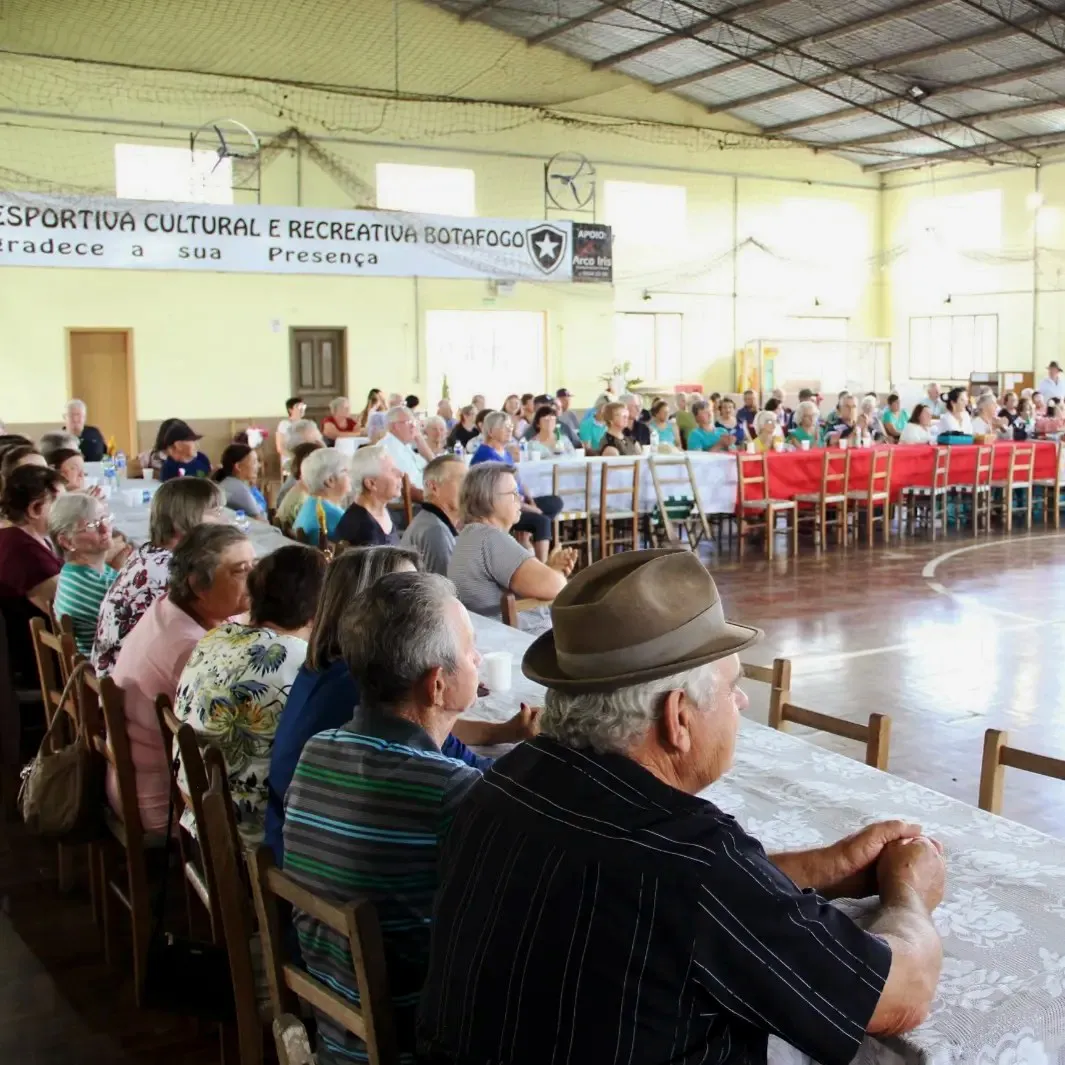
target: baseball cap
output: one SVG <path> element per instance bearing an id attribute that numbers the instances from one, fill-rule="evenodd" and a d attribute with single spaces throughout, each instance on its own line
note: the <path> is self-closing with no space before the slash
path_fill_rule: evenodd
<path id="1" fill-rule="evenodd" d="M 556 398 L 572 397 L 572 393 L 568 389 L 564 388 L 559 388 L 555 394 Z"/>
<path id="2" fill-rule="evenodd" d="M 179 422 L 170 427 L 167 431 L 163 439 L 163 447 L 168 448 L 174 444 L 179 442 L 192 441 L 197 441 L 202 438 L 201 434 L 196 434 L 187 423 Z"/>

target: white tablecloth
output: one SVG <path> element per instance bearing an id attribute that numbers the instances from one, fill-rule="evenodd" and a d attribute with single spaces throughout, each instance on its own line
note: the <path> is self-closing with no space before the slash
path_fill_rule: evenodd
<path id="1" fill-rule="evenodd" d="M 703 510 L 707 513 L 733 513 L 736 502 L 737 466 L 735 457 L 729 454 L 689 452 Z M 533 497 L 553 494 L 553 470 L 556 465 L 571 466 L 591 465 L 592 471 L 592 496 L 593 510 L 598 510 L 602 470 L 631 461 L 625 458 L 570 458 L 525 461 L 519 465 L 519 475 L 523 485 Z M 650 468 L 651 459 L 643 458 L 641 465 L 640 510 L 647 513 L 655 507 L 656 500 Z M 583 482 L 578 480 L 580 494 L 561 493 L 568 510 L 584 509 Z M 618 471 L 612 475 L 608 472 L 608 487 L 613 488 L 631 484 L 630 475 Z M 610 509 L 629 509 L 625 496 L 610 497 Z M 664 483 L 663 488 L 666 496 L 690 495 Z M 671 482 L 678 474 L 674 472 L 668 475 Z M 570 476 L 567 481 L 571 486 L 576 479 Z"/>
<path id="2" fill-rule="evenodd" d="M 862 1065 L 1042 1065 L 1065 1063 L 1065 843 L 851 759 L 817 748 L 799 738 L 743 720 L 733 769 L 703 795 L 732 815 L 772 852 L 824 846 L 870 822 L 895 818 L 918 822 L 944 845 L 948 866 L 947 895 L 933 917 L 944 943 L 944 967 L 930 1018 L 915 1031 L 883 1043 L 868 1037 L 855 1060 Z M 514 687 L 510 693 L 494 693 L 477 703 L 470 716 L 505 721 L 522 701 L 540 704 L 543 690 L 520 675 L 520 658 L 531 639 L 525 634 L 484 618 L 473 617 L 480 651 L 509 650 L 514 656 Z M 791 1048 L 771 1042 L 769 1061 L 775 1065 L 804 1060 Z M 860 921 L 870 906 L 850 902 L 840 904 Z"/>

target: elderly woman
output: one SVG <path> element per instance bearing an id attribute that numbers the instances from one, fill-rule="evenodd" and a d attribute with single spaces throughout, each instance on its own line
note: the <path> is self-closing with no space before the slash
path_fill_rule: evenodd
<path id="1" fill-rule="evenodd" d="M 601 415 L 605 428 L 598 447 L 591 452 L 605 457 L 626 456 L 638 456 L 643 450 L 637 442 L 626 435 L 631 419 L 630 410 L 626 404 L 620 401 L 610 403 L 604 406 Z"/>
<path id="2" fill-rule="evenodd" d="M 871 439 L 876 442 L 882 442 L 885 438 L 885 434 L 879 414 L 877 397 L 873 394 L 867 394 L 861 401 L 859 407 L 859 423 Z"/>
<path id="3" fill-rule="evenodd" d="M 204 524 L 218 524 L 227 521 L 221 489 L 213 481 L 189 478 L 169 481 L 161 486 L 152 498 L 148 541 L 132 551 L 104 598 L 101 606 L 91 654 L 91 664 L 100 677 L 112 672 L 123 642 L 151 605 L 165 593 L 168 585 L 172 553 L 179 542 L 193 530 Z"/>
<path id="4" fill-rule="evenodd" d="M 478 435 L 478 430 L 474 424 L 478 413 L 476 408 L 471 404 L 461 408 L 459 412 L 459 418 L 451 430 L 446 441 L 446 445 L 449 450 L 454 450 L 457 445 L 465 449 L 471 440 Z"/>
<path id="5" fill-rule="evenodd" d="M 968 412 L 968 393 L 966 387 L 958 386 L 950 389 L 946 397 L 945 410 L 939 421 L 938 430 L 938 436 L 960 435 L 971 436 L 973 431 L 971 418 Z"/>
<path id="6" fill-rule="evenodd" d="M 447 450 L 448 425 L 444 418 L 435 415 L 426 419 L 422 428 L 422 433 L 426 445 L 435 458 Z"/>
<path id="7" fill-rule="evenodd" d="M 888 396 L 887 405 L 882 414 L 881 423 L 886 438 L 891 442 L 898 443 L 905 427 L 909 420 L 909 414 L 902 409 L 900 396 L 893 392 Z"/>
<path id="8" fill-rule="evenodd" d="M 733 443 L 741 445 L 748 440 L 746 424 L 738 418 L 735 401 L 726 395 L 720 399 L 718 405 L 718 412 L 715 427 L 723 430 L 734 438 L 729 443 L 729 447 Z"/>
<path id="9" fill-rule="evenodd" d="M 914 408 L 906 425 L 900 433 L 899 445 L 931 444 L 932 440 L 933 409 L 930 404 L 918 403 Z"/>
<path id="10" fill-rule="evenodd" d="M 226 447 L 221 457 L 219 470 L 212 477 L 220 486 L 224 494 L 226 508 L 235 511 L 243 511 L 248 518 L 265 521 L 267 517 L 267 503 L 256 485 L 260 466 L 258 452 L 246 444 L 234 443 Z"/>
<path id="11" fill-rule="evenodd" d="M 557 454 L 572 453 L 573 448 L 559 427 L 558 416 L 554 406 L 544 404 L 537 408 L 533 416 L 532 423 L 533 435 L 528 442 L 529 453 L 537 455 L 541 458 L 552 458 Z"/>
<path id="12" fill-rule="evenodd" d="M 31 444 L 14 445 L 4 451 L 2 461 L 0 461 L 0 478 L 5 480 L 18 468 L 24 466 L 32 466 L 47 467 L 48 463 L 44 456 Z"/>
<path id="13" fill-rule="evenodd" d="M 350 464 L 350 480 L 356 495 L 337 525 L 333 538 L 355 546 L 398 544 L 399 537 L 388 510 L 389 503 L 397 497 L 402 489 L 402 477 L 392 458 L 382 445 L 362 447 L 353 457 Z"/>
<path id="14" fill-rule="evenodd" d="M 303 748 L 312 736 L 324 731 L 339 728 L 349 722 L 360 701 L 359 687 L 341 656 L 338 634 L 347 619 L 360 609 L 361 596 L 382 577 L 395 572 L 422 570 L 417 553 L 390 546 L 381 546 L 347 551 L 330 565 L 311 631 L 306 659 L 290 689 L 274 738 L 267 780 L 266 843 L 272 847 L 279 864 L 282 860 L 282 830 L 284 822 L 284 799 Z M 463 761 L 485 770 L 493 761 L 469 750 L 464 744 L 492 745 L 519 742 L 537 735 L 539 711 L 524 707 L 508 721 L 498 723 L 458 720 L 440 748 L 445 756 Z"/>
<path id="15" fill-rule="evenodd" d="M 12 667 L 20 683 L 32 679 L 32 684 L 37 684 L 34 654 L 27 625 L 32 617 L 49 616 L 61 565 L 47 537 L 51 511 L 56 499 L 64 491 L 59 474 L 43 465 L 30 464 L 17 468 L 4 478 L 0 496 L 0 509 L 8 524 L 0 529 L 0 609 L 5 620 Z"/>
<path id="16" fill-rule="evenodd" d="M 67 490 L 72 492 L 84 490 L 85 486 L 85 461 L 80 451 L 69 449 L 60 449 L 52 453 L 48 465 L 59 473 Z"/>
<path id="17" fill-rule="evenodd" d="M 293 533 L 302 532 L 310 544 L 317 544 L 322 530 L 329 539 L 335 539 L 335 530 L 344 513 L 344 508 L 351 493 L 350 458 L 330 448 L 323 448 L 313 452 L 304 459 L 301 468 L 301 479 L 307 490 L 307 494 L 292 524 Z"/>
<path id="18" fill-rule="evenodd" d="M 997 400 L 993 393 L 983 393 L 977 401 L 974 414 L 971 423 L 973 435 L 1001 437 L 1012 436 L 1012 431 L 1008 421 L 997 414 L 998 406 Z"/>
<path id="19" fill-rule="evenodd" d="M 587 453 L 592 454 L 597 452 L 607 428 L 602 416 L 605 407 L 610 403 L 614 402 L 614 397 L 609 393 L 601 393 L 596 399 L 592 409 L 587 412 L 579 427 L 579 438 Z"/>
<path id="20" fill-rule="evenodd" d="M 664 445 L 672 447 L 679 446 L 679 433 L 671 419 L 671 413 L 669 403 L 662 399 L 655 400 L 650 409 L 651 418 L 649 424 L 649 429 L 651 433 L 657 434 L 657 442 L 660 446 Z"/>
<path id="21" fill-rule="evenodd" d="M 692 403 L 690 413 L 694 420 L 694 426 L 686 435 L 686 451 L 718 451 L 727 450 L 734 443 L 735 438 L 729 430 L 722 426 L 712 426 L 712 407 L 708 401 L 699 399 Z"/>
<path id="22" fill-rule="evenodd" d="M 359 435 L 360 425 L 351 415 L 351 406 L 347 397 L 336 397 L 329 404 L 330 413 L 323 419 L 321 428 L 323 437 L 332 444 L 341 438 Z"/>
<path id="23" fill-rule="evenodd" d="M 763 453 L 775 450 L 775 444 L 783 442 L 780 433 L 780 425 L 775 410 L 762 410 L 756 414 L 752 424 L 754 435 L 753 444 L 756 452 Z"/>
<path id="24" fill-rule="evenodd" d="M 70 617 L 78 653 L 90 657 L 103 601 L 118 575 L 116 568 L 124 564 L 132 550 L 127 544 L 112 542 L 112 518 L 103 502 L 95 497 L 82 492 L 67 492 L 55 501 L 49 519 L 49 528 L 52 539 L 66 560 L 59 574 L 53 608 L 56 618 Z"/>
<path id="25" fill-rule="evenodd" d="M 223 755 L 242 840 L 249 849 L 261 842 L 267 797 L 267 776 L 275 732 L 292 686 L 307 654 L 307 643 L 328 565 L 322 552 L 303 545 L 284 546 L 257 562 L 248 575 L 249 623 L 230 621 L 210 630 L 195 646 L 180 676 L 175 699 L 175 716 L 190 725 L 202 740 L 218 748 Z M 195 835 L 195 822 L 187 810 L 182 823 Z"/>
<path id="26" fill-rule="evenodd" d="M 547 561 L 550 542 L 552 535 L 552 519 L 562 510 L 563 502 L 559 496 L 549 495 L 534 498 L 523 489 L 515 473 L 515 479 L 521 494 L 520 512 L 515 531 L 531 534 L 536 556 L 542 563 Z M 485 417 L 483 425 L 484 441 L 471 458 L 471 467 L 486 462 L 499 462 L 512 465 L 509 457 L 504 450 L 511 441 L 513 429 L 509 416 L 502 412 L 492 412 Z"/>
<path id="27" fill-rule="evenodd" d="M 289 481 L 279 494 L 275 522 L 284 532 L 288 533 L 308 493 L 302 478 L 302 466 L 307 457 L 314 452 L 325 447 L 321 441 L 299 444 L 293 450 Z"/>
<path id="28" fill-rule="evenodd" d="M 504 463 L 488 462 L 471 468 L 463 485 L 460 503 L 464 525 L 457 540 L 448 569 L 448 576 L 455 584 L 459 598 L 470 611 L 500 620 L 502 596 L 509 591 L 519 598 L 552 600 L 564 586 L 577 558 L 574 549 L 556 548 L 544 563 L 515 541 L 509 532 L 521 518 L 521 493 L 512 468 Z M 549 619 L 543 610 L 522 614 L 522 621 L 538 631 L 548 626 Z"/>
<path id="29" fill-rule="evenodd" d="M 167 595 L 156 600 L 125 639 L 111 677 L 124 694 L 124 709 L 135 774 L 138 805 L 145 832 L 161 834 L 166 828 L 170 787 L 170 770 L 158 723 L 154 702 L 161 693 L 174 701 L 183 669 L 197 643 L 209 631 L 248 609 L 247 578 L 255 562 L 254 548 L 244 533 L 232 525 L 203 525 L 191 531 L 172 553 Z M 117 784 L 113 771 L 108 770 L 107 793 L 113 807 L 117 810 Z"/>
<path id="30" fill-rule="evenodd" d="M 282 464 L 282 472 L 286 479 L 282 486 L 282 493 L 293 483 L 291 477 L 291 469 L 292 455 L 295 448 L 301 444 L 311 442 L 319 444 L 324 443 L 320 428 L 314 420 L 306 418 L 302 418 L 291 423 L 283 441 Z"/>
<path id="31" fill-rule="evenodd" d="M 436 416 L 444 420 L 446 426 L 449 433 L 455 424 L 455 419 L 452 405 L 448 399 L 441 399 L 437 405 Z"/>
<path id="32" fill-rule="evenodd" d="M 817 446 L 819 435 L 819 410 L 817 404 L 810 400 L 804 400 L 798 404 L 795 412 L 794 423 L 787 437 L 787 443 L 796 448 L 800 448 L 805 444 L 808 448 Z"/>

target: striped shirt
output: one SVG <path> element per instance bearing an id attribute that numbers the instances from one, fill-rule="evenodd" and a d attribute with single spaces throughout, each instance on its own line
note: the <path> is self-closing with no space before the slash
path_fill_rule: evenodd
<path id="1" fill-rule="evenodd" d="M 102 603 L 106 594 L 118 576 L 118 572 L 106 565 L 99 571 L 90 566 L 68 562 L 64 564 L 59 574 L 54 603 L 54 612 L 57 619 L 68 615 L 72 621 L 77 652 L 87 657 L 91 655 Z"/>
<path id="2" fill-rule="evenodd" d="M 437 860 L 441 839 L 449 827 L 456 807 L 482 773 L 460 761 L 443 755 L 426 732 L 410 721 L 361 707 L 345 727 L 317 734 L 304 748 L 286 796 L 284 830 L 284 868 L 299 884 L 336 903 L 367 897 L 376 903 L 382 930 L 401 1061 L 413 1062 L 415 1013 L 428 962 L 430 916 L 437 885 Z M 298 910 L 293 917 L 306 970 L 356 1006 L 360 1001 L 347 939 Z M 319 1014 L 318 1065 L 368 1061 L 364 1043 Z"/>
<path id="3" fill-rule="evenodd" d="M 441 855 L 429 968 L 417 1023 L 419 1049 L 433 1065 L 682 1065 L 765 1062 L 770 1033 L 826 1065 L 845 1065 L 857 1052 L 890 970 L 891 949 L 812 891 L 800 891 L 732 819 L 704 800 L 671 788 L 629 758 L 571 749 L 541 735 L 498 760 L 460 808 Z"/>

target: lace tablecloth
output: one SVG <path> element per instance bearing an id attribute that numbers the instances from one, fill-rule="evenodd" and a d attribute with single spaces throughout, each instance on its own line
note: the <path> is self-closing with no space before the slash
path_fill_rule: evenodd
<path id="1" fill-rule="evenodd" d="M 944 844 L 948 868 L 947 893 L 934 918 L 944 944 L 943 970 L 931 1017 L 917 1030 L 886 1042 L 867 1038 L 855 1062 L 867 1065 L 1065 1065 L 1065 843 L 851 759 L 821 749 L 801 739 L 746 720 L 742 723 L 733 770 L 703 793 L 773 851 L 824 846 L 868 823 L 895 817 L 917 822 Z M 514 688 L 508 693 L 494 693 L 479 702 L 470 715 L 499 721 L 513 714 L 519 701 L 539 703 L 543 690 L 520 675 L 520 657 L 531 640 L 524 634 L 484 618 L 473 618 L 480 651 L 505 650 L 514 655 Z M 779 1065 L 806 1060 L 784 1044 L 771 1045 L 770 1062 Z M 870 904 L 840 904 L 860 921 Z"/>

